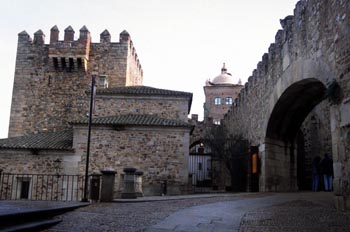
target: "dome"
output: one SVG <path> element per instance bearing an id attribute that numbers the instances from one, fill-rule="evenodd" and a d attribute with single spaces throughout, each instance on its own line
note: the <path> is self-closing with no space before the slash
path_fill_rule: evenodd
<path id="1" fill-rule="evenodd" d="M 225 84 L 235 84 L 232 76 L 230 73 L 227 73 L 227 70 L 225 66 L 225 62 L 223 65 L 223 68 L 221 70 L 221 74 L 214 78 L 212 82 L 212 84 L 216 85 Z"/>

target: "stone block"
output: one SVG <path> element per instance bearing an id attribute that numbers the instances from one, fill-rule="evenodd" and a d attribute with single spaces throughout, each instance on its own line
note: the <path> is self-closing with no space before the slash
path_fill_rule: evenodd
<path id="1" fill-rule="evenodd" d="M 114 197 L 114 190 L 115 174 L 118 173 L 113 170 L 103 170 L 102 172 L 101 170 L 102 176 L 101 197 L 100 200 L 102 202 L 109 202 L 113 201 Z"/>
<path id="2" fill-rule="evenodd" d="M 345 209 L 345 204 L 344 197 L 342 196 L 335 196 L 334 199 L 335 208 L 339 211 L 345 211 L 346 207 Z"/>
<path id="3" fill-rule="evenodd" d="M 340 110 L 341 121 L 340 126 L 345 127 L 345 126 L 349 126 L 350 124 L 350 101 L 348 101 L 346 102 L 342 104 L 341 103 Z"/>

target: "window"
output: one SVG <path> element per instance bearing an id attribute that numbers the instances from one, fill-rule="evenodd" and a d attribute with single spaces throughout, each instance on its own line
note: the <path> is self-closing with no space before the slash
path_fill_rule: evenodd
<path id="1" fill-rule="evenodd" d="M 66 59 L 63 57 L 61 57 L 61 64 L 62 70 L 65 70 L 66 68 Z"/>
<path id="2" fill-rule="evenodd" d="M 83 66 L 83 62 L 81 58 L 77 58 L 77 65 L 78 69 L 82 69 Z"/>
<path id="3" fill-rule="evenodd" d="M 226 97 L 225 100 L 225 104 L 228 105 L 232 105 L 233 104 L 233 100 L 232 97 Z"/>
<path id="4" fill-rule="evenodd" d="M 67 59 L 69 60 L 69 64 L 68 71 L 73 71 L 74 69 L 74 59 L 72 58 Z"/>
<path id="5" fill-rule="evenodd" d="M 108 77 L 105 75 L 101 75 L 100 77 L 99 75 L 98 82 L 98 87 L 101 88 L 108 88 Z"/>
<path id="6" fill-rule="evenodd" d="M 215 125 L 220 125 L 220 120 L 216 119 L 214 119 L 213 122 Z"/>
<path id="7" fill-rule="evenodd" d="M 53 64 L 55 69 L 57 70 L 59 67 L 58 58 L 57 57 L 53 57 Z"/>
<path id="8" fill-rule="evenodd" d="M 220 105 L 221 103 L 221 98 L 217 97 L 214 99 L 215 106 L 216 105 Z"/>

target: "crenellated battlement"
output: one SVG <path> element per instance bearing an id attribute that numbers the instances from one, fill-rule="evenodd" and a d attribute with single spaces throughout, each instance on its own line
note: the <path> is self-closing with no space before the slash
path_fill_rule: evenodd
<path id="1" fill-rule="evenodd" d="M 55 26 L 51 27 L 49 44 L 45 44 L 45 35 L 41 29 L 34 33 L 34 39 L 31 38 L 29 34 L 25 31 L 18 34 L 18 43 L 22 46 L 31 46 L 34 53 L 35 51 L 35 46 L 44 46 L 48 48 L 48 56 L 50 60 L 50 68 L 58 71 L 62 71 L 65 69 L 69 71 L 78 70 L 88 71 L 90 52 L 93 46 L 95 47 L 102 46 L 106 49 L 110 49 L 113 47 L 121 47 L 125 46 L 128 50 L 127 56 L 130 56 L 134 61 L 138 73 L 143 77 L 143 71 L 137 54 L 129 33 L 125 30 L 119 34 L 119 42 L 111 42 L 111 35 L 108 30 L 104 30 L 100 35 L 100 43 L 92 43 L 90 31 L 84 25 L 79 31 L 79 35 L 78 39 L 75 39 L 75 30 L 69 25 L 64 31 L 63 40 L 59 40 L 60 31 L 56 24 Z"/>
<path id="2" fill-rule="evenodd" d="M 70 71 L 77 70 L 82 70 L 87 71 L 88 63 L 90 54 L 91 36 L 89 30 L 84 25 L 79 31 L 79 37 L 76 41 L 74 38 L 75 30 L 69 25 L 64 31 L 64 40 L 62 41 L 59 40 L 59 30 L 57 26 L 51 28 L 49 49 L 49 53 L 50 65 L 51 69 L 60 70 L 66 70 Z"/>

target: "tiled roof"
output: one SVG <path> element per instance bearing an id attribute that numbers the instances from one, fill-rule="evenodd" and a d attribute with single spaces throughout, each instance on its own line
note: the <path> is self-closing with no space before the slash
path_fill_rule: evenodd
<path id="1" fill-rule="evenodd" d="M 97 94 L 110 95 L 149 95 L 168 96 L 183 96 L 188 97 L 192 100 L 192 93 L 186 92 L 161 89 L 145 86 L 127 86 L 125 87 L 106 88 L 104 89 L 97 89 Z"/>
<path id="2" fill-rule="evenodd" d="M 124 87 L 107 88 L 103 89 L 97 89 L 96 92 L 97 95 L 118 95 L 139 96 L 167 96 L 184 97 L 188 98 L 188 114 L 190 111 L 192 102 L 192 98 L 193 94 L 188 92 L 176 91 L 163 89 L 153 88 L 155 87 L 141 86 L 128 86 Z"/>
<path id="3" fill-rule="evenodd" d="M 97 118 L 93 118 L 92 123 L 94 125 L 116 125 L 127 126 L 125 125 L 134 126 L 154 126 L 175 127 L 187 127 L 191 128 L 192 126 L 188 123 L 182 121 L 169 119 L 160 118 L 156 116 L 150 115 L 119 115 L 117 116 L 101 117 Z M 84 120 L 72 122 L 72 124 L 86 124 L 88 123 L 88 119 L 84 119 Z"/>
<path id="4" fill-rule="evenodd" d="M 72 150 L 73 133 L 71 129 L 66 131 L 54 132 L 46 132 L 35 134 L 9 138 L 5 139 L 0 139 L 0 149 L 33 149 L 56 150 Z"/>

